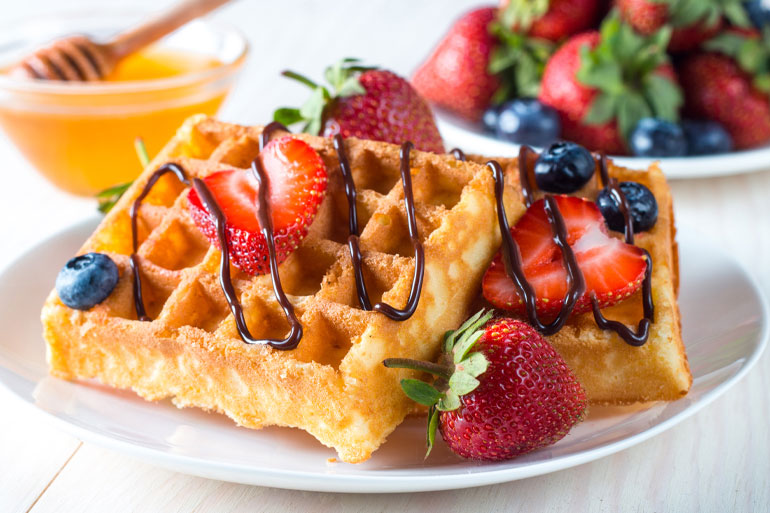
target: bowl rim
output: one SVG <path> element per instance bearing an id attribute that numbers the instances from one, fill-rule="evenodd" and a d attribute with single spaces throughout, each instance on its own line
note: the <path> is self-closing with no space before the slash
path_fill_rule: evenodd
<path id="1" fill-rule="evenodd" d="M 172 89 L 204 82 L 211 82 L 237 72 L 246 59 L 250 51 L 250 43 L 244 34 L 232 24 L 202 17 L 189 22 L 178 30 L 197 22 L 202 23 L 208 29 L 218 34 L 234 35 L 242 47 L 237 56 L 230 61 L 210 69 L 181 74 L 170 77 L 143 80 L 112 82 L 67 82 L 39 79 L 20 79 L 0 73 L 0 90 L 25 94 L 36 93 L 67 96 L 129 94 Z M 120 8 L 99 7 L 94 9 L 54 10 L 38 15 L 28 15 L 9 20 L 0 24 L 0 32 L 11 26 L 23 23 L 30 24 L 46 20 L 63 21 L 88 17 L 130 15 L 150 16 L 158 10 L 135 8 L 124 9 Z"/>

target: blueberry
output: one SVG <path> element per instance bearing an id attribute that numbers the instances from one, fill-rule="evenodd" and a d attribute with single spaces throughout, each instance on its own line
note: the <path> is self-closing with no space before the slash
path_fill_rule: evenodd
<path id="1" fill-rule="evenodd" d="M 629 203 L 634 233 L 648 230 L 655 225 L 658 214 L 658 207 L 656 199 L 650 190 L 645 186 L 636 182 L 627 181 L 619 184 L 621 190 Z M 625 231 L 625 220 L 618 206 L 613 199 L 608 189 L 604 188 L 598 195 L 596 202 L 606 221 L 608 226 L 612 230 L 621 232 Z"/>
<path id="2" fill-rule="evenodd" d="M 561 128 L 558 114 L 552 107 L 545 105 L 533 98 L 520 98 L 503 103 L 498 109 L 498 114 L 496 131 L 498 138 L 520 144 L 544 147 L 556 140 L 559 136 Z"/>
<path id="3" fill-rule="evenodd" d="M 539 156 L 535 164 L 534 172 L 537 185 L 543 191 L 559 193 L 571 193 L 583 187 L 591 178 L 595 169 L 595 162 L 593 157 L 587 149 L 573 142 L 560 141 L 553 144 Z"/>
<path id="4" fill-rule="evenodd" d="M 687 142 L 682 127 L 672 122 L 660 119 L 650 118 L 643 118 L 636 125 L 629 138 L 629 145 L 634 155 L 646 157 L 671 157 L 684 156 L 687 152 Z"/>
<path id="5" fill-rule="evenodd" d="M 722 125 L 714 121 L 699 121 L 687 120 L 682 122 L 682 127 L 687 140 L 688 152 L 691 155 L 704 155 L 730 152 L 733 148 L 732 138 Z"/>
<path id="6" fill-rule="evenodd" d="M 108 297 L 118 282 L 119 274 L 116 264 L 106 255 L 99 253 L 89 253 L 70 259 L 61 270 L 56 280 L 56 290 L 62 302 L 70 308 L 81 310 L 86 310 L 101 302 Z"/>
<path id="7" fill-rule="evenodd" d="M 484 112 L 482 118 L 482 124 L 485 131 L 491 133 L 495 133 L 497 127 L 498 119 L 498 106 L 489 106 Z"/>
<path id="8" fill-rule="evenodd" d="M 752 23 L 756 28 L 761 30 L 766 24 L 770 23 L 770 6 L 765 6 L 766 3 L 761 0 L 751 0 L 753 1 L 743 2 L 743 6 L 749 17 Z"/>

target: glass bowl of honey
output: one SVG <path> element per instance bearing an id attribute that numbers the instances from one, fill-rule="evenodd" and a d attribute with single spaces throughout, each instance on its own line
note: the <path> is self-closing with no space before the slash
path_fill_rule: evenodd
<path id="1" fill-rule="evenodd" d="M 59 188 L 77 195 L 92 195 L 108 187 L 131 181 L 143 170 L 135 152 L 135 139 L 141 138 L 149 154 L 154 155 L 161 149 L 187 117 L 196 113 L 215 114 L 231 89 L 248 52 L 248 44 L 241 34 L 228 26 L 207 20 L 193 21 L 154 45 L 125 58 L 104 81 L 87 83 L 21 79 L 4 74 L 3 70 L 45 43 L 63 36 L 85 34 L 99 42 L 143 20 L 147 13 L 111 11 L 51 14 L 0 25 L 0 128 L 34 167 Z"/>

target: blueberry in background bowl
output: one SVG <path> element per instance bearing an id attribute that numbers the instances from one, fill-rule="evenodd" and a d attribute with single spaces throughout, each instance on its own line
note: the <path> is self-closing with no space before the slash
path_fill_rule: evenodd
<path id="1" fill-rule="evenodd" d="M 497 138 L 516 143 L 540 147 L 544 147 L 556 140 L 560 134 L 561 127 L 558 113 L 552 108 L 533 98 L 519 98 L 502 103 L 497 109 L 496 130 Z"/>
<path id="2" fill-rule="evenodd" d="M 732 151 L 733 147 L 733 142 L 731 137 L 724 127 L 718 122 L 706 120 L 686 120 L 682 122 L 682 126 L 687 142 L 688 154 L 693 155 L 703 155 L 725 153 Z"/>
<path id="3" fill-rule="evenodd" d="M 559 193 L 569 193 L 577 191 L 587 183 L 593 175 L 595 168 L 595 162 L 591 153 L 585 148 L 575 143 L 566 141 L 561 141 L 553 144 L 539 156 L 535 164 L 534 173 L 537 185 L 543 191 Z"/>
<path id="4" fill-rule="evenodd" d="M 681 126 L 670 121 L 652 118 L 643 118 L 637 124 L 629 136 L 629 145 L 633 154 L 637 156 L 648 157 L 679 157 L 687 154 L 687 141 Z"/>

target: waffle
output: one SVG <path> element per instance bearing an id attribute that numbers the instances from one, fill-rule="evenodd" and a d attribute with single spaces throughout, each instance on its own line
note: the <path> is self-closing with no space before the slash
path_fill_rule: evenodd
<path id="1" fill-rule="evenodd" d="M 565 360 L 585 389 L 590 402 L 601 404 L 621 404 L 661 400 L 674 400 L 683 397 L 688 391 L 692 381 L 681 333 L 680 315 L 677 302 L 679 279 L 678 248 L 676 244 L 672 197 L 664 176 L 656 163 L 646 170 L 632 170 L 617 166 L 610 161 L 608 165 L 609 175 L 621 181 L 634 181 L 644 184 L 652 191 L 659 205 L 658 221 L 650 231 L 635 234 L 635 244 L 649 251 L 653 262 L 652 287 L 655 315 L 648 341 L 641 347 L 628 346 L 617 334 L 597 328 L 592 312 L 571 317 L 563 329 L 548 339 Z M 643 315 L 641 290 L 627 300 L 602 310 L 606 317 L 635 327 Z M 504 169 L 507 182 L 518 191 L 521 207 L 512 209 L 518 213 L 524 211 L 518 172 L 518 159 L 496 158 Z M 600 188 L 598 171 L 585 187 L 575 194 L 595 200 Z M 489 157 L 472 155 L 467 158 L 480 164 L 488 161 Z M 509 220 L 512 226 L 519 216 L 509 214 Z M 530 161 L 530 174 L 534 162 Z"/>
<path id="2" fill-rule="evenodd" d="M 131 389 L 150 401 L 169 398 L 179 407 L 194 406 L 223 413 L 249 429 L 275 425 L 301 428 L 338 452 L 339 460 L 364 462 L 415 406 L 400 390 L 399 379 L 414 376 L 412 371 L 383 368 L 384 357 L 435 359 L 443 332 L 457 327 L 480 303 L 480 279 L 500 244 L 491 172 L 480 165 L 488 159 L 476 156 L 465 163 L 448 156 L 411 152 L 418 229 L 426 255 L 425 281 L 416 314 L 405 323 L 359 308 L 347 245 L 347 202 L 335 152 L 329 139 L 298 135 L 317 150 L 330 170 L 327 194 L 304 242 L 280 267 L 282 283 L 306 332 L 297 349 L 288 352 L 242 343 L 217 279 L 220 253 L 201 235 L 188 214 L 185 187 L 171 175 L 161 178 L 142 204 L 138 218 L 139 258 L 145 302 L 151 322 L 136 321 L 129 260 L 132 248 L 129 209 L 153 171 L 166 162 L 177 162 L 194 178 L 227 168 L 246 169 L 257 154 L 260 127 L 242 127 L 203 117 L 190 118 L 78 252 L 107 252 L 119 266 L 121 279 L 109 298 L 87 312 L 64 307 L 53 290 L 44 306 L 42 317 L 51 374 L 66 379 L 95 379 L 112 386 Z M 611 166 L 610 175 L 643 183 L 652 189 L 661 207 L 658 223 L 650 232 L 638 236 L 638 244 L 651 252 L 654 261 L 653 286 L 656 314 L 649 341 L 643 347 L 629 347 L 614 334 L 599 330 L 589 314 L 575 317 L 551 340 L 585 387 L 592 402 L 611 403 L 677 399 L 687 392 L 691 379 L 681 339 L 676 294 L 678 264 L 669 189 L 659 169 L 633 171 Z M 408 299 L 414 267 L 414 251 L 409 238 L 399 171 L 399 148 L 389 144 L 349 139 L 346 146 L 358 191 L 358 208 L 365 277 L 373 303 L 380 300 L 401 308 Z M 233 281 L 246 313 L 248 327 L 255 337 L 282 338 L 290 328 L 274 296 L 269 276 L 251 277 L 232 267 Z M 506 171 L 506 209 L 512 225 L 524 212 L 515 159 L 499 159 Z M 641 316 L 640 298 L 604 310 L 608 317 L 635 324 Z M 598 191 L 594 181 L 579 193 L 592 198 Z"/>
<path id="3" fill-rule="evenodd" d="M 66 379 L 94 379 L 112 386 L 131 389 L 148 400 L 170 398 L 178 407 L 195 406 L 228 414 L 237 424 L 251 428 L 275 425 L 302 428 L 336 451 L 343 462 L 364 462 L 414 407 L 400 389 L 399 380 L 414 376 L 414 371 L 387 369 L 381 363 L 387 357 L 435 359 L 443 333 L 460 325 L 479 290 L 482 275 L 500 243 L 495 213 L 492 176 L 477 164 L 458 162 L 451 157 L 413 151 L 411 161 L 418 230 L 425 252 L 424 285 L 415 315 L 401 323 L 359 307 L 347 241 L 348 207 L 336 154 L 329 139 L 299 135 L 320 153 L 330 173 L 327 194 L 305 240 L 280 266 L 281 281 L 305 330 L 297 350 L 287 351 L 242 343 L 218 281 L 219 251 L 202 236 L 188 214 L 186 188 L 171 175 L 161 178 L 144 201 L 138 215 L 138 252 L 145 303 L 151 322 L 136 320 L 129 257 L 132 251 L 129 209 L 154 170 L 168 161 L 181 165 L 192 178 L 229 168 L 246 169 L 258 153 L 259 127 L 248 128 L 199 117 L 191 118 L 134 184 L 79 251 L 106 252 L 118 265 L 121 277 L 114 291 L 104 302 L 85 312 L 64 307 L 54 290 L 47 299 L 42 316 L 51 374 Z M 403 202 L 398 145 L 349 139 L 345 144 L 358 191 L 358 211 L 365 278 L 373 304 L 381 300 L 401 309 L 408 299 L 415 264 Z M 232 268 L 233 281 L 246 314 L 247 325 L 255 337 L 282 338 L 290 326 L 275 299 L 269 275 L 253 277 Z"/>

